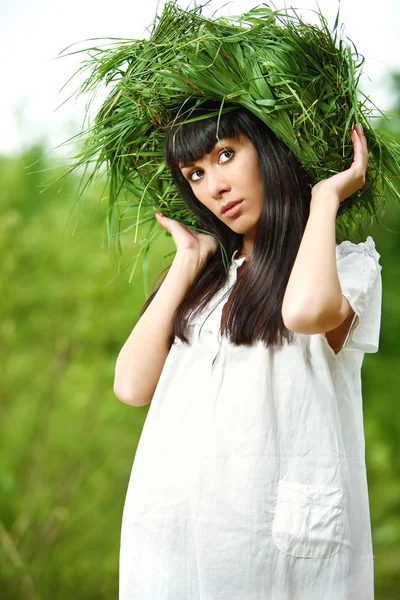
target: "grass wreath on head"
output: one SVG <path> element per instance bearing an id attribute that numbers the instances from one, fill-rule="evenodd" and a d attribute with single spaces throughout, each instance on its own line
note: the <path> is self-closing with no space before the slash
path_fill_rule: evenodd
<path id="1" fill-rule="evenodd" d="M 374 107 L 358 87 L 364 59 L 349 40 L 343 38 L 338 14 L 332 30 L 323 15 L 318 11 L 319 26 L 305 22 L 295 9 L 275 10 L 264 5 L 238 17 L 207 19 L 200 5 L 184 11 L 173 1 L 166 3 L 160 15 L 155 18 L 148 39 L 115 41 L 104 47 L 85 48 L 86 57 L 77 73 L 88 73 L 77 94 L 96 92 L 103 85 L 109 93 L 90 126 L 80 134 L 84 142 L 82 150 L 70 168 L 91 167 L 84 188 L 105 166 L 109 188 L 109 207 L 107 218 L 109 245 L 113 246 L 122 232 L 134 232 L 134 241 L 140 242 L 139 253 L 130 261 L 135 264 L 142 253 L 147 254 L 155 237 L 163 231 L 154 218 L 155 209 L 191 227 L 199 228 L 199 223 L 178 194 L 163 156 L 163 142 L 166 130 L 171 127 L 175 115 L 185 111 L 190 121 L 192 109 L 209 100 L 218 102 L 218 115 L 242 105 L 265 123 L 288 147 L 301 162 L 314 184 L 349 167 L 354 156 L 350 133 L 356 122 L 362 124 L 369 148 L 369 163 L 365 187 L 341 203 L 337 219 L 337 231 L 344 237 L 356 242 L 361 240 L 367 227 L 383 213 L 386 198 L 400 199 L 398 172 L 400 146 L 389 135 L 373 129 L 370 123 Z"/>

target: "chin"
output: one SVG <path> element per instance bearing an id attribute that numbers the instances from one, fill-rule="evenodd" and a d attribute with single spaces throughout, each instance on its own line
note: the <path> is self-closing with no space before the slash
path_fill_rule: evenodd
<path id="1" fill-rule="evenodd" d="M 252 235 L 255 229 L 255 225 L 249 225 L 245 223 L 241 223 L 239 218 L 236 222 L 232 222 L 232 224 L 227 224 L 228 227 L 233 231 L 238 234 L 243 235 Z"/>

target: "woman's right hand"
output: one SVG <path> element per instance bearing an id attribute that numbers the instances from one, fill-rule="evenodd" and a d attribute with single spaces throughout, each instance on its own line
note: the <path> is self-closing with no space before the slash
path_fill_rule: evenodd
<path id="1" fill-rule="evenodd" d="M 177 221 L 169 218 L 160 213 L 156 213 L 156 218 L 158 222 L 167 232 L 171 234 L 177 249 L 177 254 L 191 254 L 198 265 L 199 269 L 204 268 L 209 258 L 217 252 L 219 245 L 217 240 L 212 235 L 197 232 L 188 228 L 188 227 Z"/>

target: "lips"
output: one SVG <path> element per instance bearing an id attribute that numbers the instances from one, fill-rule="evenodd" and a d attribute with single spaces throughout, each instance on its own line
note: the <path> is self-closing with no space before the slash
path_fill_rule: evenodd
<path id="1" fill-rule="evenodd" d="M 229 202 L 227 204 L 222 207 L 222 214 L 226 213 L 229 210 L 234 206 L 241 203 L 243 201 L 241 200 L 237 201 Z"/>

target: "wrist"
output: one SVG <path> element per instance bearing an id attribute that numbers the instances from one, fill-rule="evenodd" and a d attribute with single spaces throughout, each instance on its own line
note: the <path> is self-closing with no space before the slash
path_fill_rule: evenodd
<path id="1" fill-rule="evenodd" d="M 340 199 L 338 195 L 334 192 L 328 192 L 330 193 L 316 191 L 316 192 L 311 194 L 310 211 L 313 210 L 320 209 L 333 212 L 336 215 L 340 205 Z"/>
<path id="2" fill-rule="evenodd" d="M 191 279 L 195 279 L 200 273 L 203 269 L 204 265 L 200 264 L 197 256 L 187 250 L 183 251 L 178 250 L 175 255 L 172 265 L 177 271 L 183 275 L 188 277 Z"/>

